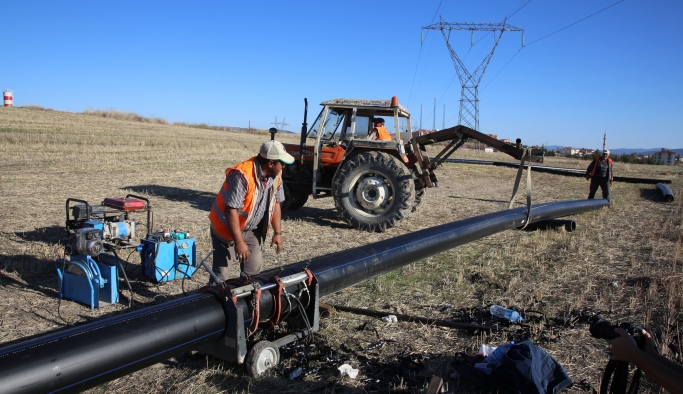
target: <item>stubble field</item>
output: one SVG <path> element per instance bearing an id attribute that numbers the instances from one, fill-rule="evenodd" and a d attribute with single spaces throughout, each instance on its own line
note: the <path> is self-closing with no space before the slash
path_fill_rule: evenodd
<path id="1" fill-rule="evenodd" d="M 668 347 L 680 348 L 683 293 L 682 253 L 683 233 L 683 168 L 615 163 L 615 175 L 668 179 L 677 201 L 665 204 L 653 185 L 614 183 L 612 207 L 573 217 L 578 227 L 574 233 L 559 231 L 506 231 L 420 261 L 389 274 L 324 298 L 322 302 L 481 325 L 492 323 L 486 308 L 493 303 L 521 310 L 525 325 L 511 326 L 496 334 L 472 333 L 430 325 L 405 322 L 387 324 L 376 318 L 337 312 L 323 319 L 315 346 L 361 370 L 357 379 L 338 379 L 337 363 L 323 363 L 313 347 L 305 358 L 299 352 L 284 358 L 279 369 L 262 380 L 250 379 L 240 367 L 195 353 L 180 356 L 90 390 L 94 393 L 335 392 L 424 392 L 432 374 L 448 380 L 450 392 L 479 392 L 464 381 L 451 376 L 453 358 L 458 352 L 475 353 L 481 343 L 492 346 L 528 337 L 551 354 L 565 368 L 575 384 L 567 393 L 596 390 L 606 361 L 607 342 L 591 338 L 586 320 L 597 311 L 613 322 L 628 321 L 642 325 L 655 334 L 660 351 L 673 359 L 678 355 Z M 192 293 L 209 281 L 206 272 L 198 271 L 192 279 L 157 285 L 143 280 L 137 253 L 128 257 L 127 271 L 133 287 L 132 307 L 127 307 L 131 293 L 122 285 L 121 304 L 93 310 L 68 300 L 59 302 L 55 261 L 63 256 L 65 201 L 69 196 L 97 203 L 106 197 L 136 194 L 148 197 L 154 209 L 155 229 L 181 229 L 196 237 L 198 258 L 210 250 L 208 211 L 229 167 L 256 154 L 259 145 L 270 137 L 264 133 L 234 133 L 183 126 L 110 119 L 91 115 L 20 108 L 0 108 L 0 235 L 0 346 L 24 338 L 144 307 Z M 265 251 L 265 270 L 404 234 L 429 227 L 507 208 L 516 169 L 446 163 L 438 172 L 441 187 L 428 190 L 420 208 L 410 220 L 383 233 L 366 233 L 350 228 L 337 216 L 332 199 L 310 200 L 306 206 L 285 216 L 283 223 L 285 251 L 279 256 L 271 249 Z M 532 172 L 534 203 L 585 198 L 589 189 L 587 180 Z M 507 155 L 457 151 L 453 157 L 513 161 Z M 544 165 L 584 168 L 589 162 L 549 158 Z M 286 374 L 305 364 L 306 357 L 312 366 L 307 376 L 290 381 Z M 658 388 L 645 379 L 643 392 L 658 392 Z M 284 142 L 298 142 L 298 135 L 277 135 Z"/>

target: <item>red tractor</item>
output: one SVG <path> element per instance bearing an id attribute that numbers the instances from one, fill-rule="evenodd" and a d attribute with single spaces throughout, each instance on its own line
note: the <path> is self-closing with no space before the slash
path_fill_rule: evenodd
<path id="1" fill-rule="evenodd" d="M 335 99 L 322 102 L 323 108 L 309 130 L 306 122 L 307 100 L 300 144 L 284 144 L 287 151 L 297 159 L 293 164 L 286 166 L 283 172 L 286 198 L 284 209 L 295 210 L 304 206 L 310 195 L 314 198 L 333 197 L 336 208 L 344 219 L 353 227 L 370 231 L 383 231 L 394 226 L 414 212 L 421 202 L 427 188 L 437 186 L 437 179 L 433 171 L 470 137 L 521 159 L 522 150 L 464 126 L 459 126 L 419 136 L 413 137 L 411 129 L 410 116 L 406 108 L 399 104 L 397 98 L 389 100 Z M 384 141 L 367 139 L 373 127 L 373 119 L 378 117 L 389 118 L 388 124 L 393 123 L 395 132 L 391 141 Z M 424 146 L 439 142 L 449 142 L 445 148 L 431 160 L 427 155 Z"/>

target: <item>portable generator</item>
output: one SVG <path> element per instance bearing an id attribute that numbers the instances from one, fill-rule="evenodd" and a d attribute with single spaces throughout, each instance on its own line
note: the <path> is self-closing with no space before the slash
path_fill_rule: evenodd
<path id="1" fill-rule="evenodd" d="M 68 257 L 57 262 L 58 282 L 60 298 L 70 299 L 95 308 L 119 302 L 118 280 L 120 261 L 116 253 L 117 250 L 137 247 L 136 238 L 137 222 L 129 218 L 129 213 L 143 210 L 147 211 L 147 228 L 150 228 L 151 208 L 147 199 L 137 196 L 129 195 L 124 198 L 105 198 L 101 204 L 93 205 L 84 200 L 69 198 L 66 202 L 66 224 L 67 238 L 64 252 Z M 105 249 L 113 254 L 104 253 Z M 125 271 L 121 270 L 121 274 L 125 276 Z"/>
<path id="2" fill-rule="evenodd" d="M 141 243 L 138 248 L 145 275 L 153 281 L 157 283 L 165 282 L 177 279 L 188 278 L 192 277 L 197 268 L 196 259 L 196 246 L 194 238 L 190 238 L 188 233 L 182 231 L 176 230 L 171 232 L 162 231 L 150 234 L 145 238 L 141 239 Z"/>

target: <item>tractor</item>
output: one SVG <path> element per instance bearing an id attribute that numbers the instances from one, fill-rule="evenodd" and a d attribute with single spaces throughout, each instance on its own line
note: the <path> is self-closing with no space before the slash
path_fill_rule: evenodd
<path id="1" fill-rule="evenodd" d="M 294 163 L 286 166 L 282 176 L 285 192 L 284 210 L 295 210 L 304 206 L 310 195 L 314 198 L 332 197 L 339 215 L 351 226 L 363 230 L 381 232 L 397 225 L 412 214 L 422 202 L 427 188 L 438 186 L 438 181 L 434 172 L 451 154 L 469 139 L 475 139 L 520 159 L 523 153 L 518 139 L 515 147 L 462 125 L 418 136 L 413 136 L 409 112 L 394 95 L 391 100 L 335 99 L 321 102 L 323 108 L 309 130 L 307 123 L 308 102 L 305 98 L 304 120 L 299 144 L 284 144 L 286 150 L 296 159 Z M 373 118 L 386 117 L 394 124 L 394 132 L 392 141 L 371 140 L 367 138 L 373 127 Z M 431 160 L 428 156 L 424 146 L 444 142 L 445 148 Z M 534 151 L 534 159 L 538 161 L 541 151 Z"/>

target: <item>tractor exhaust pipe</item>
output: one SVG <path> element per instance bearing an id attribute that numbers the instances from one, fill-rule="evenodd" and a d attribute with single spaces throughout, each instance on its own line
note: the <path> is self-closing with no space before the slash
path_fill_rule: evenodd
<path id="1" fill-rule="evenodd" d="M 527 218 L 526 207 L 482 215 L 434 227 L 356 248 L 289 265 L 264 272 L 251 280 L 261 283 L 258 293 L 241 292 L 246 286 L 230 290 L 234 304 L 228 299 L 220 299 L 209 293 L 200 293 L 170 302 L 45 335 L 29 340 L 0 348 L 0 393 L 79 392 L 136 371 L 163 360 L 207 344 L 225 342 L 234 347 L 227 339 L 227 331 L 234 327 L 235 315 L 246 326 L 252 326 L 252 313 L 228 314 L 230 308 L 244 310 L 238 305 L 260 305 L 261 312 L 258 321 L 267 323 L 273 315 L 274 295 L 269 289 L 278 286 L 284 287 L 288 295 L 296 294 L 297 278 L 313 275 L 319 296 L 328 295 L 412 263 L 455 247 L 502 231 L 522 227 Z M 557 202 L 534 205 L 531 210 L 530 223 L 586 212 L 608 206 L 608 201 L 599 199 Z M 237 327 L 241 334 L 245 332 L 245 327 Z M 253 294 L 260 294 L 260 298 L 254 301 Z"/>

